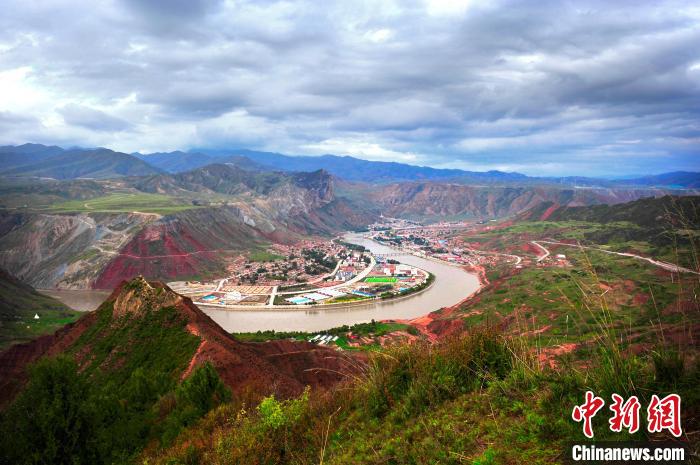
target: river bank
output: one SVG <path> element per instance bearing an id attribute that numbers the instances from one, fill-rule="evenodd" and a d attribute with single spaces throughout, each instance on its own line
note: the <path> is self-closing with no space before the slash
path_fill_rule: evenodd
<path id="1" fill-rule="evenodd" d="M 202 310 L 228 332 L 250 332 L 270 330 L 283 331 L 320 331 L 330 328 L 368 322 L 372 320 L 408 320 L 424 316 L 438 309 L 455 305 L 480 289 L 481 283 L 478 276 L 465 270 L 460 266 L 436 260 L 409 255 L 402 257 L 402 262 L 419 268 L 433 274 L 435 278 L 432 284 L 419 292 L 391 299 L 381 299 L 321 307 L 311 306 L 301 309 L 297 307 L 293 309 L 263 308 L 229 310 L 202 306 Z M 43 292 L 62 301 L 71 307 L 85 311 L 94 310 L 109 295 L 109 291 L 97 291 L 93 290 L 79 291 L 49 290 Z M 391 248 L 354 233 L 343 235 L 344 240 L 364 246 L 375 254 L 388 254 L 396 251 Z"/>

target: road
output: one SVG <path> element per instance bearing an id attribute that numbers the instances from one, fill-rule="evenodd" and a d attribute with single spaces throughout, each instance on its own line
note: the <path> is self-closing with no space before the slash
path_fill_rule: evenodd
<path id="1" fill-rule="evenodd" d="M 320 290 L 326 290 L 335 289 L 347 286 L 363 279 L 370 273 L 376 264 L 376 261 L 373 255 L 370 255 L 371 262 L 362 272 L 351 279 L 333 286 L 325 287 L 317 289 Z M 310 290 L 306 289 L 308 290 L 285 292 L 280 292 L 277 294 L 284 295 L 300 294 L 314 292 L 314 289 Z"/>
<path id="2" fill-rule="evenodd" d="M 538 256 L 537 262 L 540 262 L 550 256 L 550 251 L 539 243 L 538 241 L 531 241 L 532 244 L 541 249 L 544 253 L 545 254 L 539 257 Z M 543 241 L 541 242 L 545 242 L 547 241 Z"/>
<path id="3" fill-rule="evenodd" d="M 510 258 L 515 259 L 514 265 L 518 265 L 523 261 L 522 257 L 517 255 L 494 252 L 483 251 L 475 249 L 469 248 L 465 249 L 471 253 L 483 255 L 490 255 L 501 256 Z"/>
<path id="4" fill-rule="evenodd" d="M 269 301 L 267 305 L 270 307 L 273 307 L 274 305 L 275 298 L 277 294 L 278 288 L 278 286 L 273 286 Z"/>
<path id="5" fill-rule="evenodd" d="M 563 246 L 574 247 L 584 249 L 593 250 L 609 254 L 632 258 L 644 261 L 668 271 L 679 273 L 688 273 L 700 275 L 699 272 L 674 264 L 630 253 L 616 252 L 596 247 L 586 246 L 555 241 L 542 240 L 538 242 L 549 244 Z M 536 244 L 546 251 L 549 256 L 549 252 L 547 249 L 533 241 Z M 547 257 L 545 256 L 537 260 L 540 261 Z"/>

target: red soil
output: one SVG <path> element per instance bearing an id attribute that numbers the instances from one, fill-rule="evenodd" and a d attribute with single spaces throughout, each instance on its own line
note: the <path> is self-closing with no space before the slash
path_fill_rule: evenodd
<path id="1" fill-rule="evenodd" d="M 166 223 L 148 226 L 134 237 L 105 268 L 96 280 L 93 287 L 97 289 L 113 289 L 124 279 L 129 279 L 138 275 L 163 278 L 177 278 L 183 276 L 194 276 L 211 266 L 212 262 L 216 263 L 220 252 L 207 247 L 195 238 L 184 228 L 180 228 L 176 231 L 171 230 Z"/>
<path id="2" fill-rule="evenodd" d="M 561 206 L 555 203 L 549 207 L 541 216 L 539 219 L 542 221 L 548 220 L 547 219 Z"/>
<path id="3" fill-rule="evenodd" d="M 304 342 L 280 341 L 261 343 L 245 343 L 236 340 L 193 304 L 190 299 L 174 294 L 164 283 L 149 283 L 154 288 L 165 289 L 178 311 L 188 322 L 185 330 L 201 338 L 200 344 L 180 378 L 186 377 L 197 366 L 207 361 L 213 364 L 224 382 L 235 392 L 256 392 L 262 395 L 273 393 L 283 398 L 300 394 L 307 385 L 313 388 L 327 389 L 341 381 L 352 372 L 357 362 L 332 349 Z M 45 336 L 28 343 L 15 345 L 0 355 L 0 371 L 4 374 L 0 379 L 0 408 L 12 400 L 27 380 L 27 366 L 44 356 L 54 355 L 67 351 L 80 336 L 97 321 L 98 312 L 90 312 L 73 324 L 69 324 L 52 335 Z M 134 310 L 134 299 L 125 298 L 124 281 L 107 300 L 114 302 L 114 314 L 132 313 L 133 318 L 139 318 L 138 304 Z M 79 364 L 89 360 L 89 351 L 75 356 Z M 130 308 L 116 308 L 124 301 Z"/>
<path id="4" fill-rule="evenodd" d="M 648 294 L 644 293 L 637 293 L 636 295 L 635 293 L 633 300 L 633 304 L 637 306 L 643 305 L 647 303 L 650 297 Z"/>
<path id="5" fill-rule="evenodd" d="M 566 343 L 561 345 L 550 347 L 546 347 L 539 350 L 537 357 L 540 366 L 544 367 L 557 368 L 558 365 L 557 358 L 564 354 L 571 353 L 579 347 L 579 344 L 573 343 Z"/>
<path id="6" fill-rule="evenodd" d="M 520 247 L 522 251 L 531 254 L 535 256 L 539 256 L 543 254 L 541 249 L 530 242 L 525 242 Z"/>

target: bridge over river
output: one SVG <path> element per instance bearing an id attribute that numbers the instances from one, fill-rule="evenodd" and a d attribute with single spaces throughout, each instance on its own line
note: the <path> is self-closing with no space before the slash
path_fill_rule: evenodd
<path id="1" fill-rule="evenodd" d="M 391 252 L 389 253 L 373 253 L 374 256 L 377 257 L 387 258 L 392 257 L 398 257 L 411 256 L 415 255 L 409 252 Z"/>

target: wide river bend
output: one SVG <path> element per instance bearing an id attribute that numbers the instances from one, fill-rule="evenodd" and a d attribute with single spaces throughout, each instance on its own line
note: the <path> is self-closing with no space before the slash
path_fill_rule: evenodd
<path id="1" fill-rule="evenodd" d="M 410 255 L 398 257 L 400 261 L 428 271 L 435 275 L 435 282 L 431 287 L 413 296 L 392 300 L 380 300 L 344 307 L 317 307 L 292 310 L 257 309 L 253 310 L 222 310 L 215 307 L 199 306 L 228 332 L 252 332 L 260 330 L 293 331 L 318 331 L 334 327 L 376 320 L 395 319 L 408 319 L 418 317 L 443 307 L 454 305 L 479 289 L 479 278 L 474 274 L 468 273 L 459 267 Z M 90 310 L 89 305 L 80 305 L 78 295 L 82 292 L 91 303 L 96 300 L 94 292 L 101 296 L 106 295 L 100 291 L 62 291 L 43 291 L 63 301 L 68 305 L 79 310 Z M 395 253 L 395 249 L 365 238 L 361 234 L 349 233 L 344 236 L 345 241 L 364 246 L 375 254 Z"/>

